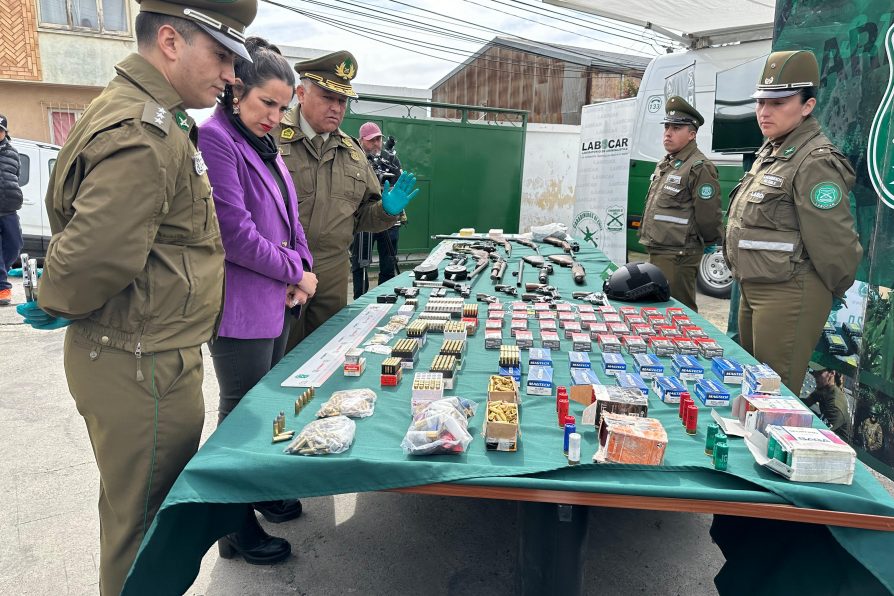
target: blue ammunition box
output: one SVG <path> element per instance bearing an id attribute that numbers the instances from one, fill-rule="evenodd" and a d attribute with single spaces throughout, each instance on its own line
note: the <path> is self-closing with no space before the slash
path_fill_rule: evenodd
<path id="1" fill-rule="evenodd" d="M 586 368 L 573 368 L 570 370 L 572 383 L 569 389 L 569 398 L 585 405 L 590 405 L 593 400 L 593 393 L 592 386 L 601 384 L 596 374 L 592 369 Z"/>
<path id="2" fill-rule="evenodd" d="M 639 390 L 645 397 L 648 397 L 649 388 L 638 374 L 623 372 L 619 372 L 615 375 L 618 386 L 622 388 L 631 388 Z"/>
<path id="3" fill-rule="evenodd" d="M 723 384 L 714 380 L 700 380 L 696 382 L 695 393 L 704 406 L 728 406 L 730 403 L 730 394 Z"/>
<path id="4" fill-rule="evenodd" d="M 675 354 L 672 358 L 672 370 L 675 376 L 685 381 L 703 379 L 704 375 L 704 369 L 696 357 L 691 355 Z"/>
<path id="5" fill-rule="evenodd" d="M 609 352 L 602 352 L 603 368 L 603 372 L 608 375 L 614 375 L 619 372 L 626 372 L 626 363 L 623 356 L 619 353 Z"/>
<path id="6" fill-rule="evenodd" d="M 530 395 L 538 395 L 547 396 L 552 395 L 553 389 L 553 371 L 552 367 L 540 366 L 531 366 L 527 375 L 526 393 Z"/>
<path id="7" fill-rule="evenodd" d="M 548 348 L 529 348 L 529 366 L 545 366 L 552 367 L 553 363 L 551 355 L 551 350 Z"/>
<path id="8" fill-rule="evenodd" d="M 505 376 L 514 378 L 516 382 L 520 384 L 521 380 L 521 367 L 503 366 L 499 366 L 497 375 L 501 376 Z"/>
<path id="9" fill-rule="evenodd" d="M 728 384 L 741 385 L 743 381 L 743 370 L 741 365 L 736 362 L 726 358 L 720 357 L 714 357 L 712 360 L 712 371 L 722 383 Z"/>
<path id="10" fill-rule="evenodd" d="M 634 367 L 637 373 L 645 380 L 650 380 L 663 375 L 664 371 L 664 366 L 655 354 L 641 353 L 633 355 L 634 363 Z"/>
<path id="11" fill-rule="evenodd" d="M 779 393 L 781 386 L 781 377 L 771 368 L 765 364 L 747 365 L 743 366 L 743 393 L 748 389 L 747 393 Z"/>
<path id="12" fill-rule="evenodd" d="M 586 352 L 574 351 L 569 351 L 569 361 L 571 369 L 579 368 L 590 369 L 591 367 L 591 362 L 589 356 Z"/>
<path id="13" fill-rule="evenodd" d="M 680 379 L 673 377 L 659 376 L 653 381 L 652 388 L 658 396 L 661 401 L 665 403 L 679 403 L 681 398 L 682 393 L 686 392 L 687 388 Z"/>

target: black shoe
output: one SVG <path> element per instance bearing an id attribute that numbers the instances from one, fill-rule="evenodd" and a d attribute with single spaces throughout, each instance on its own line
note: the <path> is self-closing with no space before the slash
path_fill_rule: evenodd
<path id="1" fill-rule="evenodd" d="M 280 523 L 297 518 L 302 514 L 302 505 L 300 501 L 296 500 L 281 500 L 279 501 L 258 502 L 253 504 L 254 509 L 263 515 L 268 522 L 275 523 Z"/>
<path id="2" fill-rule="evenodd" d="M 284 539 L 264 534 L 258 541 L 252 544 L 244 544 L 240 541 L 239 532 L 225 536 L 218 540 L 218 550 L 221 557 L 227 559 L 231 559 L 237 554 L 241 555 L 247 563 L 255 565 L 271 565 L 282 561 L 290 555 L 291 551 L 290 543 Z"/>

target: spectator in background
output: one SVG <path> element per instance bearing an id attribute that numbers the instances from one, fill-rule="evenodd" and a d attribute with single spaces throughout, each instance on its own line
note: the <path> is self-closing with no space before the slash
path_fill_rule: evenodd
<path id="1" fill-rule="evenodd" d="M 313 261 L 298 214 L 295 188 L 269 131 L 278 125 L 294 95 L 295 75 L 277 48 L 254 36 L 245 41 L 251 59 L 235 58 L 235 84 L 227 84 L 221 101 L 209 120 L 200 127 L 199 147 L 206 161 L 226 255 L 225 274 L 227 289 L 217 338 L 209 344 L 220 389 L 219 424 L 249 391 L 284 355 L 289 329 L 287 309 L 305 304 L 316 291 L 317 277 L 311 272 Z M 247 506 L 243 529 L 218 541 L 220 555 L 229 559 L 237 552 L 250 564 L 271 564 L 286 558 L 291 551 L 288 541 L 267 535 L 258 523 L 253 510 Z M 257 503 L 253 505 L 268 521 L 282 522 L 298 517 L 303 510 L 299 501 L 291 500 Z"/>
<path id="2" fill-rule="evenodd" d="M 873 406 L 869 416 L 860 425 L 859 430 L 862 448 L 877 458 L 884 444 L 884 435 L 882 427 L 878 420 L 878 416 L 879 412 L 877 406 Z"/>
<path id="3" fill-rule="evenodd" d="M 401 175 L 401 165 L 395 151 L 383 148 L 383 133 L 375 122 L 367 122 L 360 127 L 359 138 L 361 147 L 364 151 L 372 169 L 382 186 L 386 180 L 393 184 Z M 397 255 L 400 226 L 406 222 L 406 215 L 403 210 L 396 224 L 385 231 L 372 234 L 372 244 L 376 245 L 379 258 L 379 269 L 378 286 L 396 276 L 398 272 L 397 263 Z M 351 263 L 353 282 L 353 295 L 355 300 L 369 290 L 368 263 L 361 263 L 361 250 L 364 242 L 368 242 L 368 233 L 355 234 L 351 249 Z M 393 136 L 390 140 L 393 148 Z M 370 254 L 372 246 L 368 247 Z"/>
<path id="4" fill-rule="evenodd" d="M 10 305 L 11 299 L 11 285 L 7 278 L 7 273 L 18 257 L 23 245 L 20 222 L 17 212 L 23 205 L 23 194 L 19 184 L 20 162 L 19 154 L 12 145 L 8 133 L 8 122 L 6 116 L 0 115 L 0 306 Z"/>
<path id="5" fill-rule="evenodd" d="M 845 441 L 850 443 L 853 437 L 851 420 L 846 396 L 843 390 L 843 380 L 840 372 L 831 370 L 812 362 L 809 369 L 812 373 L 816 382 L 816 388 L 803 402 L 809 407 L 817 403 L 823 420 L 833 432 Z"/>

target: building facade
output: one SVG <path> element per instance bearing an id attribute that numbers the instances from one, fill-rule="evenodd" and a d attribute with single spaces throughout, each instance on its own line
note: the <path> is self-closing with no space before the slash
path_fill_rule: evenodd
<path id="1" fill-rule="evenodd" d="M 529 123 L 579 124 L 581 107 L 593 103 L 636 96 L 641 78 L 650 59 L 642 56 L 612 53 L 578 47 L 543 44 L 504 37 L 497 37 L 431 87 L 433 102 L 527 110 Z M 434 116 L 456 118 L 454 110 L 433 110 Z"/>

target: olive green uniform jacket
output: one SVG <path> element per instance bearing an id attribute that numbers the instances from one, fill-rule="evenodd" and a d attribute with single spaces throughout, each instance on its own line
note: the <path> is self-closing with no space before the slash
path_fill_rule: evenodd
<path id="1" fill-rule="evenodd" d="M 721 203 L 717 169 L 698 148 L 695 141 L 692 141 L 676 154 L 666 156 L 656 167 L 651 179 L 639 235 L 640 241 L 650 253 L 667 254 L 699 254 L 705 245 L 716 243 L 723 237 Z"/>
<path id="2" fill-rule="evenodd" d="M 817 403 L 823 419 L 832 431 L 839 435 L 844 440 L 849 442 L 853 439 L 852 424 L 848 411 L 847 399 L 843 391 L 838 386 L 830 385 L 815 389 L 808 397 L 803 400 L 808 407 Z"/>
<path id="3" fill-rule="evenodd" d="M 862 252 L 854 225 L 848 194 L 855 181 L 854 170 L 848 161 L 821 131 L 815 118 L 809 117 L 797 128 L 775 144 L 767 141 L 758 152 L 754 165 L 732 192 L 723 256 L 739 282 L 773 283 L 784 282 L 799 274 L 814 270 L 828 290 L 840 298 L 853 283 Z"/>
<path id="4" fill-rule="evenodd" d="M 202 344 L 212 337 L 223 298 L 224 255 L 209 183 L 195 145 L 197 129 L 182 107 L 182 101 L 162 75 L 142 57 L 134 53 L 116 67 L 118 75 L 101 95 L 90 104 L 60 152 L 46 196 L 46 206 L 53 235 L 49 245 L 39 292 L 39 306 L 53 315 L 74 319 L 73 328 L 91 340 L 132 353 L 157 352 Z"/>
<path id="5" fill-rule="evenodd" d="M 346 305 L 349 274 L 349 249 L 355 233 L 360 231 L 377 232 L 387 230 L 399 221 L 399 217 L 387 214 L 382 207 L 380 186 L 357 140 L 340 130 L 331 133 L 319 152 L 301 129 L 299 122 L 299 105 L 287 111 L 276 136 L 281 155 L 293 179 L 297 194 L 299 218 L 304 229 L 314 261 L 313 271 L 318 277 L 317 293 L 302 309 L 301 320 L 290 336 L 289 350 Z"/>

